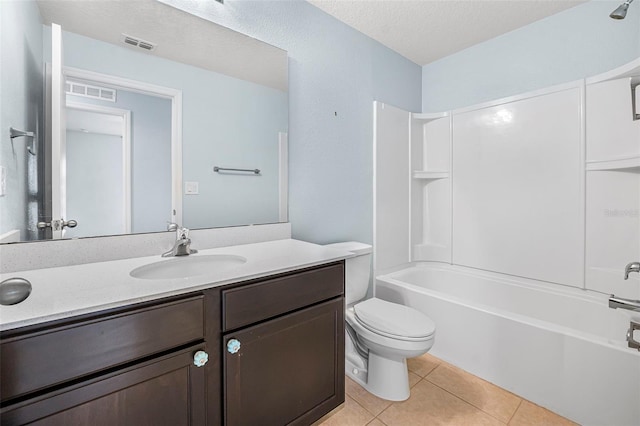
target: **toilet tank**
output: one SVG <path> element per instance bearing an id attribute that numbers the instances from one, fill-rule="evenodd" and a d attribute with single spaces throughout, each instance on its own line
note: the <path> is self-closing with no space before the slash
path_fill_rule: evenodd
<path id="1" fill-rule="evenodd" d="M 352 252 L 357 256 L 346 259 L 345 289 L 346 295 L 345 297 L 347 306 L 367 297 L 366 296 L 369 284 L 371 268 L 371 260 L 372 246 L 370 245 L 358 242 L 343 242 L 339 243 L 329 244 L 326 246 Z"/>

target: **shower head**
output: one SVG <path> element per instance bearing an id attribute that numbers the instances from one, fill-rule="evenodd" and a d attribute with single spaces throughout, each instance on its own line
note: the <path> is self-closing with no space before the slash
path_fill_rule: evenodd
<path id="1" fill-rule="evenodd" d="M 613 11 L 609 16 L 614 19 L 621 20 L 619 19 L 624 19 L 627 13 L 628 8 L 630 4 L 633 0 L 626 0 L 626 1 Z"/>

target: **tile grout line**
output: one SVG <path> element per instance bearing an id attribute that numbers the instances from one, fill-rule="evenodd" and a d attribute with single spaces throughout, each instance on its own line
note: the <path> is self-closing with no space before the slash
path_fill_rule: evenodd
<path id="1" fill-rule="evenodd" d="M 470 373 L 465 370 L 459 369 L 464 373 L 473 377 L 487 384 L 495 387 L 513 396 L 519 400 L 519 402 L 516 408 L 510 416 L 506 423 L 502 420 L 498 418 L 494 415 L 486 411 L 482 408 L 477 406 L 472 402 L 468 401 L 454 393 L 443 388 L 431 380 L 430 381 L 426 375 L 425 378 L 430 383 L 440 388 L 466 402 L 476 408 L 489 415 L 502 423 L 508 424 L 515 415 L 525 398 L 518 395 L 492 383 Z M 458 367 L 451 365 L 451 370 L 454 371 L 460 367 Z M 442 368 L 447 368 L 446 364 Z M 435 367 L 430 374 L 435 371 Z"/>
<path id="2" fill-rule="evenodd" d="M 364 426 L 365 426 L 372 422 L 373 421 L 379 417 L 370 411 L 355 398 L 351 395 L 345 392 L 346 395 L 350 398 L 361 408 L 368 413 L 374 417 Z M 391 404 L 379 413 L 381 414 L 385 412 L 385 410 L 393 405 L 393 401 Z M 386 423 L 379 419 L 382 424 L 386 425 Z"/>
<path id="3" fill-rule="evenodd" d="M 351 400 L 355 403 L 367 413 L 374 417 L 368 422 L 367 422 L 365 426 L 367 425 L 377 417 L 377 416 L 362 405 L 357 399 L 352 396 L 347 394 Z"/>
<path id="4" fill-rule="evenodd" d="M 378 416 L 369 410 L 353 396 L 346 392 L 344 393 L 348 396 L 362 408 L 367 412 L 373 416 L 374 416 L 374 420 Z M 385 410 L 390 407 L 386 407 L 385 409 L 380 412 L 380 414 L 385 411 Z M 367 389 L 362 389 L 366 391 L 364 392 L 369 392 L 365 390 Z M 391 405 L 392 404 L 388 405 L 391 406 Z"/>
<path id="5" fill-rule="evenodd" d="M 381 422 L 386 426 L 386 423 L 380 419 L 379 418 L 380 414 L 381 415 L 395 404 L 398 401 L 393 401 L 390 405 L 383 410 L 376 416 L 374 417 L 377 419 Z M 414 386 L 416 386 L 426 378 L 422 377 L 421 378 Z M 416 374 L 417 376 L 417 373 L 413 373 Z M 411 394 L 410 397 L 408 398 L 411 398 Z"/>
<path id="6" fill-rule="evenodd" d="M 522 398 L 521 397 L 520 404 L 519 402 L 518 406 L 512 415 L 507 423 L 508 426 L 510 422 L 511 422 L 522 405 L 525 400 Z"/>
<path id="7" fill-rule="evenodd" d="M 436 365 L 427 373 L 423 376 L 422 376 L 415 371 L 411 369 L 410 369 L 407 364 L 407 371 L 415 374 L 424 379 L 436 369 L 444 363 L 445 362 L 441 360 L 432 356 L 430 360 L 430 362 L 432 362 Z"/>
<path id="8" fill-rule="evenodd" d="M 424 378 L 431 384 L 435 386 L 453 396 L 463 402 L 477 409 L 483 413 L 500 422 L 501 424 L 508 425 L 508 423 L 487 412 L 483 409 L 466 400 L 452 392 L 444 388 L 433 382 L 426 377 Z M 520 398 L 520 402 L 518 405 L 518 409 L 522 401 L 522 398 Z M 515 410 L 514 413 L 510 418 L 515 414 Z M 517 407 L 516 410 L 517 412 Z"/>
<path id="9" fill-rule="evenodd" d="M 373 419 L 376 420 L 377 420 L 385 426 L 386 426 L 388 425 L 377 416 Z"/>

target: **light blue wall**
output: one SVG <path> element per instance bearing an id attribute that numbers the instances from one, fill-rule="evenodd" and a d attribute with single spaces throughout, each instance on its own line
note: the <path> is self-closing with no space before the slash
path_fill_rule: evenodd
<path id="1" fill-rule="evenodd" d="M 304 1 L 252 1 L 226 0 L 223 6 L 214 1 L 162 0 L 168 3 L 286 50 L 289 56 L 289 119 L 290 169 L 289 214 L 294 238 L 320 243 L 348 240 L 372 241 L 372 177 L 373 99 L 413 111 L 419 111 L 421 106 L 421 68 L 404 58 Z"/>
<path id="2" fill-rule="evenodd" d="M 626 20 L 613 20 L 608 16 L 622 1 L 592 1 L 565 11 L 447 57 L 423 67 L 422 74 L 423 112 L 444 111 L 571 81 L 598 74 L 626 63 L 640 56 L 640 5 L 631 3 Z"/>
<path id="3" fill-rule="evenodd" d="M 23 137 L 9 140 L 9 127 L 36 132 L 42 137 L 44 125 L 42 104 L 43 100 L 42 24 L 38 8 L 34 2 L 10 1 L 2 0 L 0 6 L 0 164 L 6 171 L 6 195 L 0 197 L 0 234 L 13 230 L 20 230 L 22 240 L 36 238 L 37 206 L 38 201 L 35 195 L 38 186 L 37 157 L 27 154 L 27 148 L 32 139 Z"/>
<path id="4" fill-rule="evenodd" d="M 227 82 L 202 76 L 199 91 L 190 93 L 190 98 L 185 97 L 183 157 L 183 180 L 199 182 L 199 195 L 183 195 L 184 216 L 183 223 L 190 228 L 237 225 L 278 222 L 279 178 L 279 132 L 288 132 L 288 108 L 287 93 L 239 80 L 231 79 Z M 243 173 L 229 174 L 212 172 L 214 166 L 228 168 L 261 169 L 260 175 Z M 187 129 L 198 124 L 202 127 L 197 139 L 187 139 Z"/>

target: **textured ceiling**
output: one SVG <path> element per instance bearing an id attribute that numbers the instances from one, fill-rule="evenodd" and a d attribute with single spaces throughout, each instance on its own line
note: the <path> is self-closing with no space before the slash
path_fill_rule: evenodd
<path id="1" fill-rule="evenodd" d="M 424 65 L 474 45 L 585 2 L 585 0 L 307 0 L 312 4 L 402 55 L 417 64 Z"/>
<path id="2" fill-rule="evenodd" d="M 287 91 L 287 52 L 252 38 L 153 0 L 38 0 L 39 9 L 45 24 L 55 23 L 61 25 L 64 30 L 128 48 L 147 54 L 154 55 L 232 76 L 237 78 Z M 122 42 L 122 33 L 158 44 L 154 52 L 147 52 L 127 45 Z"/>

